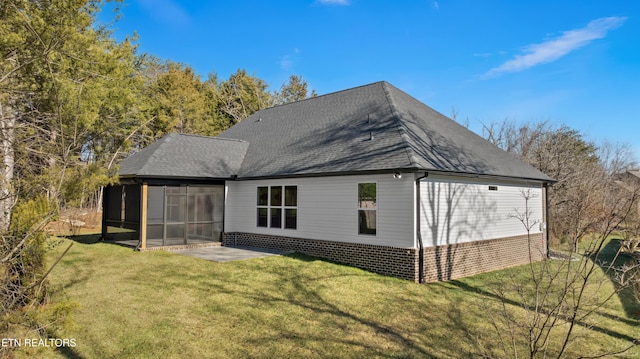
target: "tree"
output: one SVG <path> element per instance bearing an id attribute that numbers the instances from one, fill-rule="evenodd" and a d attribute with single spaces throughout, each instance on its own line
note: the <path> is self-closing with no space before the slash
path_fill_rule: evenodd
<path id="1" fill-rule="evenodd" d="M 621 143 L 614 143 L 604 140 L 598 147 L 597 153 L 604 171 L 609 175 L 616 175 L 637 167 L 638 165 L 637 160 L 634 158 L 633 149 L 629 144 Z"/>
<path id="2" fill-rule="evenodd" d="M 15 178 L 12 185 L 26 200 L 45 190 L 55 209 L 65 202 L 66 172 L 82 169 L 89 176 L 87 169 L 99 170 L 101 166 L 87 166 L 109 156 L 115 135 L 128 130 L 138 119 L 134 113 L 139 81 L 135 74 L 136 59 L 135 48 L 129 39 L 119 44 L 112 40 L 107 29 L 94 25 L 94 16 L 102 2 L 81 0 L 69 1 L 50 0 L 37 2 L 27 1 L 9 2 L 4 9 L 2 27 L 5 32 L 15 34 L 16 41 L 2 43 L 3 53 L 12 54 L 10 59 L 5 56 L 4 60 L 6 97 L 10 99 L 15 122 L 12 145 L 15 158 Z M 102 173 L 95 178 L 105 178 Z"/>
<path id="3" fill-rule="evenodd" d="M 227 120 L 224 127 L 230 127 L 235 124 L 248 117 L 259 110 L 267 107 L 272 104 L 272 96 L 267 90 L 268 86 L 264 80 L 248 75 L 244 69 L 239 69 L 226 80 L 220 83 L 219 88 L 219 109 L 220 113 L 224 114 Z"/>
<path id="4" fill-rule="evenodd" d="M 606 255 L 609 239 L 616 229 L 630 217 L 633 209 L 637 208 L 640 191 L 636 190 L 622 193 L 610 186 L 612 190 L 604 189 L 601 211 L 595 220 L 598 224 L 593 231 L 578 239 L 583 244 L 579 247 L 570 246 L 567 252 L 554 255 L 555 259 L 537 263 L 529 262 L 526 275 L 501 278 L 500 283 L 493 286 L 492 291 L 502 303 L 500 309 L 492 315 L 492 323 L 505 355 L 513 357 L 564 357 L 570 347 L 576 345 L 576 341 L 588 339 L 597 325 L 597 317 L 606 305 L 626 290 L 632 290 L 640 285 L 640 263 L 626 260 L 619 260 L 618 255 Z M 627 346 L 602 348 L 599 353 L 581 353 L 588 357 L 602 357 L 622 354 L 640 344 L 640 335 L 630 338 Z M 518 213 L 514 216 L 519 219 L 527 231 L 531 231 L 529 215 L 525 213 Z M 604 290 L 611 281 L 615 282 L 611 290 Z M 530 198 L 523 193 L 523 199 L 526 203 Z M 593 216 L 589 213 L 579 213 L 583 216 Z"/>
<path id="5" fill-rule="evenodd" d="M 607 180 L 607 174 L 601 164 L 598 155 L 598 148 L 594 143 L 587 141 L 580 132 L 565 126 L 552 126 L 547 122 L 542 122 L 517 126 L 512 122 L 506 120 L 499 124 L 484 126 L 483 133 L 488 140 L 506 151 L 511 153 L 558 181 L 548 190 L 549 202 L 550 230 L 553 240 L 565 241 L 575 245 L 577 240 L 593 229 L 596 223 L 591 220 L 597 216 L 588 216 L 584 214 L 597 214 L 600 209 L 603 193 L 592 189 L 602 187 Z"/>
<path id="6" fill-rule="evenodd" d="M 206 98 L 204 94 L 204 87 L 200 79 L 190 67 L 168 62 L 168 68 L 166 72 L 158 74 L 156 82 L 149 86 L 148 90 L 154 103 L 153 114 L 154 119 L 153 130 L 156 138 L 170 132 L 189 133 L 198 133 L 203 134 L 207 131 L 206 124 Z"/>
<path id="7" fill-rule="evenodd" d="M 71 203 L 80 205 L 102 185 L 110 180 L 106 166 L 125 145 L 142 118 L 137 103 L 142 78 L 136 74 L 137 61 L 134 44 L 128 39 L 120 43 L 113 40 L 108 29 L 94 24 L 95 16 L 102 2 L 97 0 L 15 0 L 0 2 L 0 123 L 2 170 L 0 182 L 0 256 L 1 328 L 6 330 L 9 314 L 22 315 L 44 303 L 46 292 L 44 256 L 46 249 L 44 226 L 60 207 Z M 27 325 L 40 325 L 27 320 Z"/>
<path id="8" fill-rule="evenodd" d="M 510 152 L 558 181 L 549 190 L 549 206 L 550 228 L 552 236 L 567 242 L 569 246 L 561 246 L 559 242 L 554 243 L 552 255 L 556 260 L 546 260 L 540 263 L 529 262 L 527 275 L 503 279 L 492 290 L 502 303 L 501 309 L 494 317 L 493 325 L 502 344 L 505 356 L 522 356 L 520 343 L 526 345 L 526 357 L 563 357 L 568 349 L 581 336 L 588 336 L 589 332 L 578 328 L 593 328 L 593 318 L 610 301 L 622 292 L 640 286 L 640 263 L 620 259 L 617 254 L 608 259 L 608 246 L 615 245 L 617 241 L 610 242 L 611 236 L 622 228 L 634 229 L 629 223 L 635 221 L 640 195 L 640 189 L 619 185 L 614 174 L 635 162 L 625 146 L 598 148 L 594 143 L 587 141 L 581 133 L 566 126 L 553 127 L 546 122 L 517 126 L 510 121 L 484 127 L 484 135 L 489 141 Z M 640 338 L 630 338 L 629 346 L 622 348 L 603 348 L 602 353 L 593 353 L 594 357 L 623 353 L 640 343 Z M 531 228 L 528 213 L 515 213 L 529 234 Z M 601 292 L 612 279 L 616 285 L 611 292 Z M 525 204 L 529 199 L 527 195 L 522 194 Z"/>
<path id="9" fill-rule="evenodd" d="M 307 82 L 300 77 L 302 76 L 292 75 L 289 79 L 288 83 L 283 84 L 278 92 L 274 93 L 274 105 L 279 105 L 297 101 L 305 99 L 311 97 L 317 97 L 315 90 L 311 90 L 311 93 L 308 92 L 308 86 Z"/>

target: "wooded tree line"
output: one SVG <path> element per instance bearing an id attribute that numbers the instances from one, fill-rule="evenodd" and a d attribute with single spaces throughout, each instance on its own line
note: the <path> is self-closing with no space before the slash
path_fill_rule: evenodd
<path id="1" fill-rule="evenodd" d="M 586 139 L 580 132 L 563 125 L 553 125 L 545 121 L 517 125 L 513 122 L 507 120 L 484 127 L 483 134 L 491 142 L 536 167 L 557 181 L 549 190 L 550 259 L 539 263 L 530 262 L 527 276 L 521 277 L 512 274 L 490 289 L 501 302 L 503 306 L 489 316 L 505 356 L 514 357 L 566 357 L 566 351 L 580 339 L 589 338 L 598 327 L 598 317 L 602 308 L 619 301 L 629 308 L 636 307 L 640 300 L 640 253 L 636 249 L 640 243 L 640 180 L 620 174 L 637 166 L 631 146 L 624 144 L 603 143 L 598 145 Z M 627 354 L 640 344 L 640 337 L 635 333 L 628 337 L 625 344 L 600 349 L 597 353 L 584 353 L 587 358 L 607 357 Z M 526 212 L 516 216 L 530 234 L 530 217 Z M 517 345 L 518 340 L 527 345 Z M 613 284 L 612 289 L 603 289 Z"/>
<path id="2" fill-rule="evenodd" d="M 277 91 L 270 91 L 265 81 L 240 69 L 224 80 L 211 73 L 204 81 L 188 66 L 137 52 L 135 36 L 117 42 L 108 25 L 99 24 L 95 17 L 104 4 L 104 0 L 0 0 L 0 233 L 1 327 L 7 324 L 5 315 L 29 304 L 38 303 L 46 298 L 44 254 L 46 247 L 43 225 L 66 207 L 100 207 L 101 187 L 115 180 L 118 162 L 128 154 L 149 144 L 169 132 L 215 135 L 262 108 L 305 98 L 316 94 L 300 76 L 293 76 Z"/>
<path id="3" fill-rule="evenodd" d="M 136 52 L 135 37 L 119 42 L 114 39 L 108 27 L 97 23 L 95 17 L 103 3 L 99 0 L 10 0 L 0 4 L 0 87 L 0 123 L 3 165 L 3 174 L 0 188 L 2 203 L 1 228 L 8 228 L 10 209 L 16 203 L 43 195 L 57 208 L 68 206 L 99 206 L 100 192 L 96 189 L 112 180 L 118 160 L 133 149 L 144 147 L 169 132 L 215 135 L 262 108 L 301 99 L 314 94 L 300 76 L 294 76 L 278 91 L 270 92 L 265 81 L 240 68 L 227 79 L 221 80 L 213 73 L 204 81 L 188 66 Z"/>
<path id="4" fill-rule="evenodd" d="M 610 209 L 615 208 L 614 204 L 629 200 L 633 192 L 621 191 L 618 174 L 636 167 L 637 163 L 631 145 L 606 142 L 597 144 L 587 139 L 580 132 L 565 125 L 554 125 L 546 121 L 519 124 L 506 120 L 483 126 L 483 136 L 492 143 L 533 166 L 557 181 L 548 190 L 549 203 L 548 207 L 551 241 L 575 244 L 589 232 L 598 231 L 611 213 Z M 640 217 L 633 219 L 629 216 L 629 220 L 639 221 Z"/>

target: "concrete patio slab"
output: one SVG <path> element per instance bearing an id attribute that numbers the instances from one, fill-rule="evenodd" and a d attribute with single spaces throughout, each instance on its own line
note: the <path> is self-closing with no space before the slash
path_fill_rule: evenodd
<path id="1" fill-rule="evenodd" d="M 216 262 L 226 262 L 238 260 L 241 260 L 293 253 L 292 251 L 275 250 L 269 249 L 250 247 L 244 247 L 238 246 L 234 247 L 224 246 L 216 246 L 218 247 L 196 248 L 177 250 L 172 250 L 173 253 L 195 257 Z"/>

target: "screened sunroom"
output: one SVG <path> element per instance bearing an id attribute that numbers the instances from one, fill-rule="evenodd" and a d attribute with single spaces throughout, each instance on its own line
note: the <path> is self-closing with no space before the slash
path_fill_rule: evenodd
<path id="1" fill-rule="evenodd" d="M 148 249 L 175 246 L 186 246 L 219 242 L 223 231 L 225 192 L 225 180 L 235 179 L 249 144 L 243 141 L 182 134 L 169 134 L 151 145 L 128 157 L 120 164 L 119 175 L 120 184 L 105 187 L 103 206 L 103 239 L 133 245 L 140 249 Z"/>
<path id="2" fill-rule="evenodd" d="M 224 184 L 163 184 L 138 183 L 106 187 L 105 191 L 103 236 L 105 240 L 133 245 L 141 249 L 150 249 L 155 247 L 178 246 L 219 242 L 223 231 L 224 209 Z"/>

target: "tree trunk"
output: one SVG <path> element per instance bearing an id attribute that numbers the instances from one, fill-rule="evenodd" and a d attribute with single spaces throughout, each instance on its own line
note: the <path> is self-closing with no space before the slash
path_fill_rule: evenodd
<path id="1" fill-rule="evenodd" d="M 0 102 L 0 159 L 1 157 L 0 170 L 0 231 L 7 231 L 11 220 L 11 213 L 15 200 L 13 190 L 14 163 L 15 163 L 13 144 L 15 137 L 14 127 L 15 125 L 15 114 L 11 106 L 5 103 Z"/>

